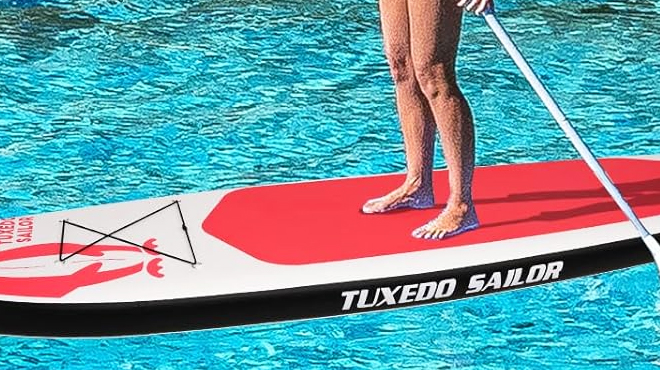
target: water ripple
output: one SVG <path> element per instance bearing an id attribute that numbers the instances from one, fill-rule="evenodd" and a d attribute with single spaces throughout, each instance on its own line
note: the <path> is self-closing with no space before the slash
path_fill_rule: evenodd
<path id="1" fill-rule="evenodd" d="M 404 171 L 405 164 L 392 84 L 382 49 L 377 3 L 354 0 L 322 1 L 290 0 L 128 0 L 0 0 L 0 217 L 5 217 L 162 195 L 269 183 Z M 618 272 L 514 292 L 439 305 L 348 317 L 160 336 L 101 340 L 29 340 L 0 337 L 0 368 L 71 369 L 291 368 L 432 369 L 655 368 L 660 365 L 660 321 L 657 276 L 648 265 Z M 660 147 L 660 100 L 655 76 L 660 75 L 659 3 L 647 0 L 543 0 L 501 2 L 500 18 L 596 155 L 657 154 Z M 577 155 L 479 17 L 466 16 L 459 58 L 459 79 L 472 106 L 477 126 L 477 160 L 480 165 L 573 158 Z M 435 165 L 445 166 L 438 147 Z"/>

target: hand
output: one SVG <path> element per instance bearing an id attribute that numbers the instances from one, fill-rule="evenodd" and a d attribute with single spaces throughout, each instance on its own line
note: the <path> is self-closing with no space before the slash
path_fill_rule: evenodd
<path id="1" fill-rule="evenodd" d="M 486 9 L 494 7 L 493 0 L 458 0 L 460 1 L 456 4 L 460 7 L 464 7 L 468 11 L 473 11 L 476 15 L 481 15 Z"/>

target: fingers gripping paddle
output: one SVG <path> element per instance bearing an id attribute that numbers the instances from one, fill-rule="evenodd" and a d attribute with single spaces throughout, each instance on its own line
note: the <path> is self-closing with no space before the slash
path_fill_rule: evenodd
<path id="1" fill-rule="evenodd" d="M 484 11 L 484 17 L 487 23 L 508 53 L 559 125 L 582 157 L 620 208 L 635 227 L 652 255 L 660 272 L 660 245 L 657 241 L 644 226 L 608 176 L 598 161 L 563 113 L 555 101 L 530 67 L 498 20 L 492 7 Z"/>

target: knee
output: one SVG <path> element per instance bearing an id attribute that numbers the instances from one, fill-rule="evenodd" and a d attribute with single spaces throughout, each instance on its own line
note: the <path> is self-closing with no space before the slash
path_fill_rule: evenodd
<path id="1" fill-rule="evenodd" d="M 446 63 L 434 63 L 415 61 L 414 66 L 415 76 L 424 95 L 429 99 L 449 99 L 457 93 L 457 88 L 455 75 L 453 65 Z"/>
<path id="2" fill-rule="evenodd" d="M 386 55 L 391 74 L 395 84 L 399 84 L 411 82 L 414 82 L 415 76 L 412 58 L 410 54 L 406 48 L 391 47 L 386 49 Z"/>

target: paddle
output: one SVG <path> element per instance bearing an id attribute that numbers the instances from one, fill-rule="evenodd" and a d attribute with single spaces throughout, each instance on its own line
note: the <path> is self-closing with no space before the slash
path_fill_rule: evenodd
<path id="1" fill-rule="evenodd" d="M 623 198 L 621 194 L 591 151 L 581 138 L 542 83 L 535 74 L 496 17 L 494 9 L 490 7 L 483 12 L 486 22 L 527 80 L 571 142 L 619 207 L 635 227 L 652 255 L 659 272 L 660 272 L 660 244 L 643 225 L 630 206 Z"/>

